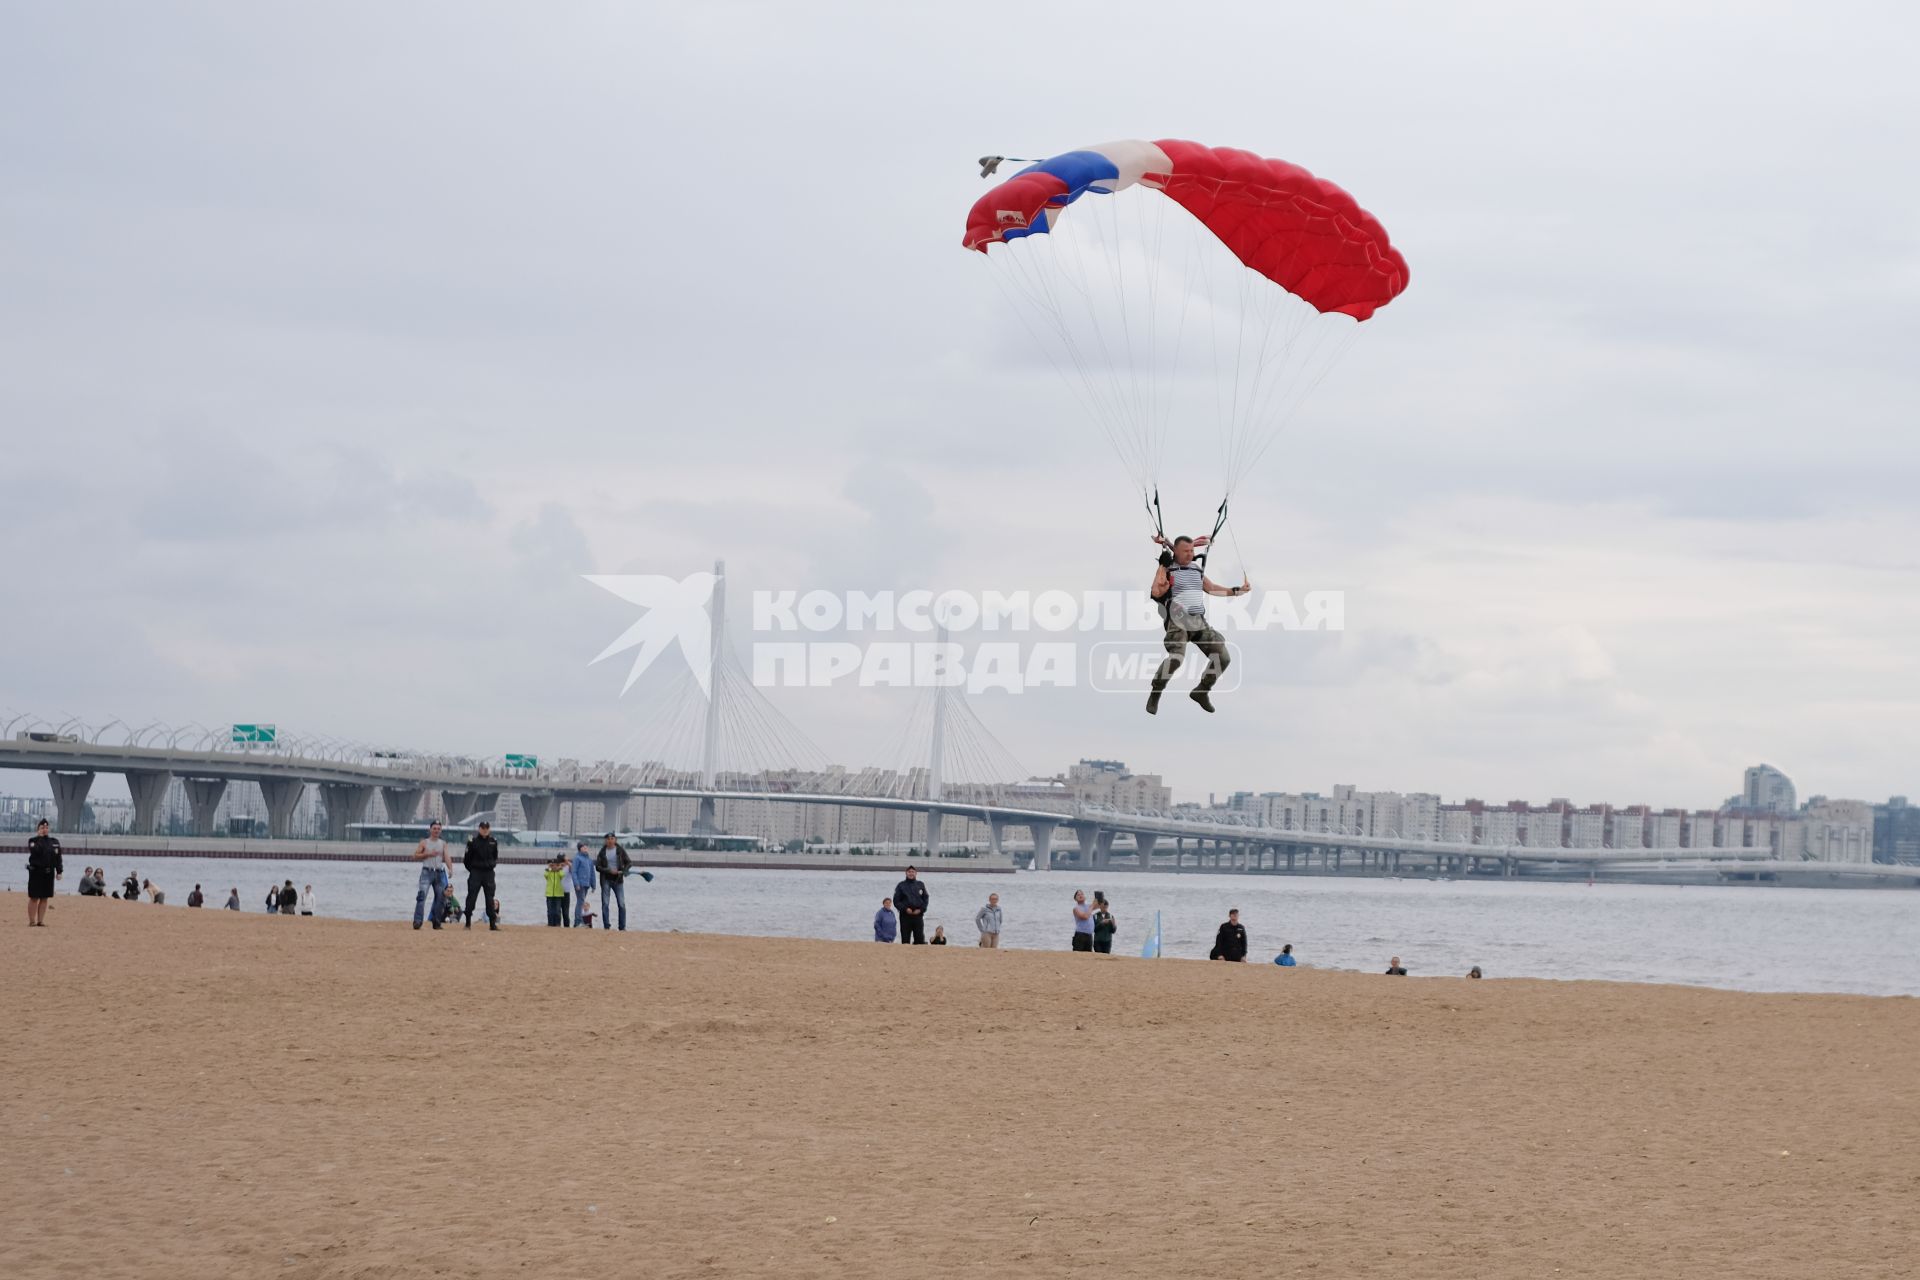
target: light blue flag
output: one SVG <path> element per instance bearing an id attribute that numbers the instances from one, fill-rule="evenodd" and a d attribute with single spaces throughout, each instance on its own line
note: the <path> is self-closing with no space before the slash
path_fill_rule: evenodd
<path id="1" fill-rule="evenodd" d="M 1144 944 L 1141 954 L 1142 958 L 1161 958 L 1161 928 L 1160 913 L 1156 911 L 1154 928 Z"/>

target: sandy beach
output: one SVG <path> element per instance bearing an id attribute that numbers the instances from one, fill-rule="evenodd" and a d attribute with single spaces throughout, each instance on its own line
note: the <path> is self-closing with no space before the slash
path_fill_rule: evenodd
<path id="1" fill-rule="evenodd" d="M 0 1044 L 0 1225 L 8 1276 L 861 1276 L 939 1274 L 1796 1277 L 1913 1275 L 1920 1243 L 1920 1006 L 1906 998 L 1756 995 L 1669 987 L 1379 976 L 1182 961 L 518 927 L 490 933 L 137 906 L 60 896 L 47 929 L 27 929 L 22 895 L 0 894 L 5 1039 Z"/>

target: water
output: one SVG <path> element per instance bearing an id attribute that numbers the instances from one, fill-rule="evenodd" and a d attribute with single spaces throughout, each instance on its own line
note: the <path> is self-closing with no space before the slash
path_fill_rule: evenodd
<path id="1" fill-rule="evenodd" d="M 944 923 L 955 945 L 974 945 L 973 913 L 991 891 L 999 893 L 1005 913 L 1004 947 L 1067 949 L 1073 889 L 1104 889 L 1120 922 L 1115 952 L 1137 957 L 1157 909 L 1162 915 L 1166 955 L 1204 959 L 1228 907 L 1238 907 L 1251 939 L 1250 960 L 1266 963 L 1289 941 L 1303 965 L 1378 972 L 1397 954 L 1414 975 L 1460 975 L 1477 963 L 1487 975 L 1679 983 L 1747 990 L 1920 995 L 1920 892 L 1741 887 L 1403 880 L 1055 871 L 1014 875 L 929 874 L 928 929 Z M 628 882 L 630 928 L 868 941 L 873 913 L 899 877 L 892 873 L 665 869 L 651 883 Z M 259 913 L 268 883 L 314 884 L 322 915 L 398 921 L 410 920 L 418 868 L 412 865 L 157 858 L 108 865 L 110 890 L 134 868 L 166 890 L 169 910 L 182 905 L 196 881 L 216 908 L 237 884 L 245 912 Z M 512 925 L 545 922 L 540 868 L 516 865 L 499 868 L 505 920 Z M 25 889 L 24 858 L 0 859 L 0 888 Z M 84 856 L 76 856 L 59 891 L 70 894 Z"/>

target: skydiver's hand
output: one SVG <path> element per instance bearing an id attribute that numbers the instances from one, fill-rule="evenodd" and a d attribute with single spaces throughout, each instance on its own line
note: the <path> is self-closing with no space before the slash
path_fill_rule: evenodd
<path id="1" fill-rule="evenodd" d="M 1244 594 L 1250 591 L 1250 580 L 1243 571 L 1243 581 L 1240 588 L 1241 593 Z"/>
<path id="2" fill-rule="evenodd" d="M 1163 547 L 1169 547 L 1170 545 L 1163 534 L 1157 533 L 1150 538 L 1154 543 Z"/>

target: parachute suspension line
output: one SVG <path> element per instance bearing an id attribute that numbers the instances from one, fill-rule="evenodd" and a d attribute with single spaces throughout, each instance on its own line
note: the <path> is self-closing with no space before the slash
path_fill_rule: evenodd
<path id="1" fill-rule="evenodd" d="M 1261 390 L 1260 382 L 1266 371 L 1277 308 L 1260 305 L 1261 299 L 1250 285 L 1251 273 L 1243 273 L 1237 278 L 1240 325 L 1235 351 L 1234 397 L 1229 421 L 1223 424 L 1221 460 L 1223 483 L 1228 484 L 1238 474 L 1237 459 L 1245 440 L 1254 429 L 1253 408 Z M 1249 368 L 1248 356 L 1248 322 L 1250 313 L 1258 323 L 1259 345 Z M 1245 387 L 1244 404 L 1242 397 L 1243 383 Z"/>
<path id="2" fill-rule="evenodd" d="M 1121 348 L 1126 354 L 1126 372 L 1130 393 L 1126 400 L 1132 434 L 1140 449 L 1143 470 L 1154 462 L 1149 455 L 1149 433 L 1141 399 L 1139 370 L 1142 359 L 1133 339 L 1133 325 L 1125 272 L 1125 254 L 1119 231 L 1117 204 L 1110 194 L 1104 199 L 1111 215 L 1111 236 L 1101 230 L 1096 206 L 1090 219 L 1091 228 L 1108 255 L 1115 285 L 1114 294 L 1120 301 Z M 1151 360 L 1150 347 L 1145 359 Z M 1153 376 L 1149 370 L 1149 386 Z"/>
<path id="3" fill-rule="evenodd" d="M 1165 362 L 1164 391 L 1157 406 L 1152 407 L 1154 426 L 1153 466 L 1157 475 L 1164 460 L 1166 442 L 1170 432 L 1176 390 L 1181 373 L 1181 356 L 1184 349 L 1187 314 L 1193 303 L 1193 278 L 1190 270 L 1184 274 L 1184 289 L 1178 309 L 1172 348 Z M 1150 279 L 1152 316 L 1159 313 L 1160 278 L 1165 260 L 1163 250 L 1168 223 L 1175 215 L 1168 201 L 1135 200 L 1133 204 L 1141 227 L 1142 244 L 1146 242 L 1149 205 L 1155 210 L 1152 220 L 1152 245 L 1147 257 L 1153 272 Z M 1196 241 L 1189 236 L 1189 267 L 1193 260 Z"/>
<path id="4" fill-rule="evenodd" d="M 1104 390 L 1095 379 L 1065 319 L 1059 298 L 1046 274 L 1024 261 L 1025 255 L 1015 252 L 1003 255 L 1013 284 L 1009 284 L 998 271 L 989 273 L 1063 381 L 1073 390 L 1087 413 L 1104 436 L 1131 484 L 1143 484 L 1148 481 L 1142 468 L 1132 463 L 1124 443 L 1114 434 L 1112 410 Z M 1029 308 L 1018 305 L 1013 295 L 1016 287 L 1026 296 L 1033 312 L 1044 317 L 1075 370 L 1071 376 L 1028 314 Z"/>
<path id="5" fill-rule="evenodd" d="M 1242 321 L 1242 339 L 1236 348 L 1236 361 L 1243 363 L 1247 360 L 1246 319 L 1250 311 L 1258 322 L 1259 338 L 1250 369 L 1242 377 L 1237 363 L 1233 418 L 1224 431 L 1223 469 L 1224 483 L 1230 487 L 1234 478 L 1241 474 L 1244 455 L 1260 431 L 1263 420 L 1257 410 L 1264 394 L 1283 379 L 1267 380 L 1269 371 L 1291 348 L 1300 328 L 1299 311 L 1287 310 L 1297 320 L 1283 330 L 1279 351 L 1274 353 L 1274 335 L 1284 307 L 1269 291 L 1254 289 L 1252 273 L 1241 273 L 1238 278 Z M 1240 386 L 1244 382 L 1246 390 L 1244 404 L 1240 398 Z"/>
<path id="6" fill-rule="evenodd" d="M 1115 211 L 1113 236 L 1107 236 L 1096 205 L 1065 226 L 1065 242 L 1073 245 L 1078 287 L 1102 342 L 1102 356 L 1108 364 L 1117 414 L 1115 428 L 1122 436 L 1145 482 L 1158 467 L 1152 454 L 1150 437 L 1143 419 L 1143 404 L 1139 384 L 1139 366 L 1144 360 L 1133 339 L 1133 323 L 1125 281 L 1125 267 Z M 1098 324 L 1101 298 L 1110 296 L 1118 301 L 1120 361 L 1114 360 L 1104 327 Z M 1095 257 L 1097 268 L 1109 272 L 1110 289 L 1095 289 L 1089 269 L 1088 257 Z M 1082 243 L 1083 234 L 1095 241 L 1091 255 Z M 1089 194 L 1085 199 L 1113 199 Z"/>
<path id="7" fill-rule="evenodd" d="M 1216 512 L 1216 518 L 1212 529 L 1208 535 L 1206 547 L 1195 555 L 1196 560 L 1204 570 L 1213 545 L 1214 538 L 1217 537 L 1227 520 L 1228 501 L 1224 496 Z"/>
<path id="8" fill-rule="evenodd" d="M 1346 330 L 1334 338 L 1328 328 L 1319 326 L 1304 357 L 1298 363 L 1298 375 L 1277 380 L 1268 389 L 1267 398 L 1275 403 L 1261 411 L 1261 416 L 1274 425 L 1263 437 L 1254 441 L 1228 477 L 1229 495 L 1236 488 L 1241 478 L 1255 467 L 1278 440 L 1280 430 L 1358 340 L 1361 332 L 1359 323 L 1340 326 Z"/>
<path id="9" fill-rule="evenodd" d="M 1237 542 L 1237 537 L 1230 519 L 1224 521 L 1224 529 L 1228 542 L 1232 545 L 1234 558 L 1241 570 L 1243 579 L 1247 578 L 1249 575 L 1244 556 Z"/>
<path id="10" fill-rule="evenodd" d="M 1077 293 L 1086 310 L 1088 325 L 1098 346 L 1098 359 L 1105 372 L 1104 382 L 1096 378 L 1066 316 L 1067 310 L 1051 274 L 1026 261 L 1020 264 L 1054 314 L 1065 345 L 1103 411 L 1096 421 L 1137 484 L 1145 484 L 1151 479 L 1148 459 L 1143 456 L 1139 441 L 1128 431 L 1131 414 L 1120 379 L 1119 362 L 1109 345 L 1098 302 L 1088 276 L 1085 250 L 1077 235 L 1047 235 L 1045 248 L 1061 266 L 1060 281 Z"/>
<path id="11" fill-rule="evenodd" d="M 1160 504 L 1159 494 L 1156 485 L 1150 496 L 1143 490 L 1143 499 L 1149 516 L 1153 522 L 1156 535 L 1163 541 L 1166 537 Z"/>

